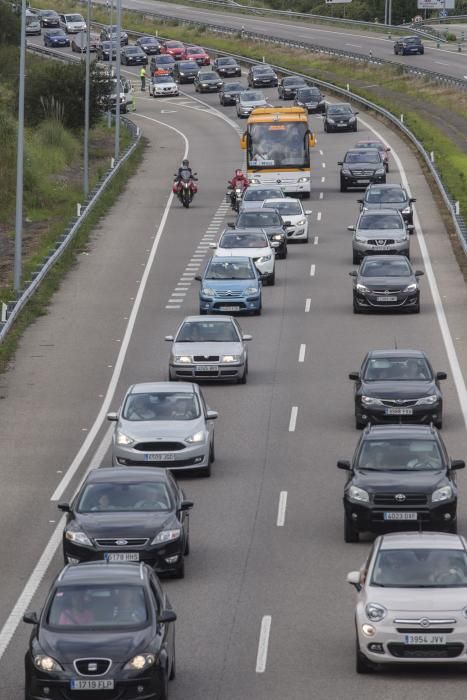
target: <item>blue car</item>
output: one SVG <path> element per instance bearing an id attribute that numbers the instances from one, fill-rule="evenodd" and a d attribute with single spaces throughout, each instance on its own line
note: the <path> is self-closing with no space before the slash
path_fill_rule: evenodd
<path id="1" fill-rule="evenodd" d="M 199 295 L 200 303 L 200 314 L 211 314 L 216 312 L 225 313 L 251 313 L 260 316 L 262 308 L 262 282 L 256 267 L 249 257 L 227 257 L 215 256 L 209 261 L 203 275 L 195 278 L 201 282 Z"/>
<path id="2" fill-rule="evenodd" d="M 43 36 L 44 44 L 47 47 L 70 47 L 70 41 L 68 37 L 62 29 L 52 29 L 45 32 Z"/>

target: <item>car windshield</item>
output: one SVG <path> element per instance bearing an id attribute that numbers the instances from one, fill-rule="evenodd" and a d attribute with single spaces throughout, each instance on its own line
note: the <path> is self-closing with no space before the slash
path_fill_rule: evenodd
<path id="1" fill-rule="evenodd" d="M 154 44 L 159 43 L 154 37 L 148 36 L 144 36 L 146 37 L 142 37 L 139 39 L 140 43 L 147 44 Z"/>
<path id="2" fill-rule="evenodd" d="M 187 55 L 188 54 L 204 54 L 204 50 L 200 47 L 191 47 L 186 50 Z"/>
<path id="3" fill-rule="evenodd" d="M 50 10 L 41 10 L 40 13 L 41 16 L 50 17 L 58 17 L 58 15 L 56 11 Z"/>
<path id="4" fill-rule="evenodd" d="M 152 393 L 133 393 L 128 395 L 122 413 L 122 417 L 126 420 L 135 422 L 148 421 L 190 421 L 200 417 L 200 409 L 198 400 L 195 394 L 188 392 L 154 392 Z"/>
<path id="5" fill-rule="evenodd" d="M 301 203 L 297 201 L 289 201 L 283 200 L 285 201 L 265 202 L 264 206 L 265 206 L 277 209 L 282 216 L 289 215 L 291 216 L 300 215 L 303 213 Z"/>
<path id="6" fill-rule="evenodd" d="M 343 104 L 341 105 L 330 105 L 327 110 L 328 115 L 329 114 L 338 115 L 348 115 L 353 113 L 350 105 Z"/>
<path id="7" fill-rule="evenodd" d="M 212 260 L 205 275 L 205 279 L 212 280 L 233 280 L 254 279 L 255 276 L 252 268 L 248 262 L 218 261 L 214 259 Z"/>
<path id="8" fill-rule="evenodd" d="M 241 101 L 246 102 L 254 102 L 263 101 L 265 100 L 264 96 L 262 92 L 254 91 L 248 91 L 240 95 L 240 97 Z"/>
<path id="9" fill-rule="evenodd" d="M 381 159 L 378 151 L 374 149 L 370 152 L 361 153 L 357 152 L 348 152 L 345 157 L 345 163 L 351 163 L 349 164 L 358 163 L 380 163 Z"/>
<path id="10" fill-rule="evenodd" d="M 261 234 L 247 233 L 238 234 L 232 233 L 225 233 L 222 237 L 219 244 L 219 248 L 230 248 L 228 249 L 236 248 L 247 249 L 264 248 L 268 247 L 267 238 Z"/>
<path id="11" fill-rule="evenodd" d="M 55 30 L 51 30 L 46 33 L 50 36 L 63 36 L 65 35 L 63 31 L 64 30 L 57 29 Z"/>
<path id="12" fill-rule="evenodd" d="M 212 72 L 208 72 L 210 73 L 199 73 L 198 76 L 200 80 L 205 81 L 211 81 L 218 80 L 218 76 L 214 73 Z"/>
<path id="13" fill-rule="evenodd" d="M 432 373 L 429 365 L 427 361 L 424 357 L 370 357 L 366 365 L 364 372 L 364 381 L 385 381 L 389 380 L 398 381 L 428 381 L 432 380 Z"/>
<path id="14" fill-rule="evenodd" d="M 265 123 L 251 123 L 248 128 L 248 165 L 254 168 L 283 167 L 309 167 L 309 150 L 308 139 L 309 131 L 307 122 L 286 122 L 280 123 L 274 121 Z"/>
<path id="15" fill-rule="evenodd" d="M 161 482 L 145 482 L 139 481 L 135 483 L 91 483 L 85 486 L 76 508 L 77 513 L 112 512 L 139 512 L 143 511 L 154 512 L 170 511 L 173 507 L 169 491 L 165 483 Z"/>
<path id="16" fill-rule="evenodd" d="M 182 326 L 175 340 L 177 342 L 191 342 L 195 343 L 204 342 L 240 342 L 240 338 L 232 322 L 216 321 L 212 322 L 206 321 L 187 321 Z"/>
<path id="17" fill-rule="evenodd" d="M 387 230 L 402 229 L 404 226 L 403 220 L 395 214 L 389 214 L 369 213 L 362 216 L 358 225 L 358 228 L 362 230 Z"/>
<path id="18" fill-rule="evenodd" d="M 153 79 L 153 83 L 173 83 L 173 80 L 171 76 L 167 75 L 164 75 L 160 76 L 155 76 Z"/>
<path id="19" fill-rule="evenodd" d="M 77 14 L 72 14 L 74 15 L 66 15 L 65 17 L 66 21 L 71 22 L 80 22 L 84 21 L 81 15 Z"/>
<path id="20" fill-rule="evenodd" d="M 276 212 L 264 210 L 260 212 L 242 212 L 239 216 L 236 223 L 236 228 L 257 228 L 275 226 L 281 226 L 282 222 L 280 217 Z"/>
<path id="21" fill-rule="evenodd" d="M 362 442 L 356 462 L 356 468 L 360 470 L 381 471 L 440 471 L 443 467 L 443 461 L 439 447 L 435 439 L 387 438 L 389 439 L 367 439 Z"/>
<path id="22" fill-rule="evenodd" d="M 243 201 L 264 201 L 265 199 L 269 199 L 283 196 L 282 190 L 278 188 L 276 189 L 260 189 L 248 188 L 245 193 L 243 197 Z"/>
<path id="23" fill-rule="evenodd" d="M 416 44 L 421 43 L 421 40 L 417 37 L 406 37 L 402 40 L 406 43 L 412 44 Z"/>
<path id="24" fill-rule="evenodd" d="M 269 73 L 273 72 L 272 69 L 268 66 L 255 66 L 252 70 L 252 72 L 261 74 L 262 73 Z"/>
<path id="25" fill-rule="evenodd" d="M 460 549 L 418 548 L 411 549 L 389 549 L 383 548 L 379 550 L 372 572 L 371 585 L 375 586 L 399 588 L 452 588 L 467 587 L 467 555 L 465 551 Z"/>
<path id="26" fill-rule="evenodd" d="M 191 61 L 185 61 L 187 62 L 182 62 L 178 64 L 178 67 L 180 71 L 187 70 L 191 70 L 198 71 L 198 66 Z"/>
<path id="27" fill-rule="evenodd" d="M 297 98 L 303 100 L 318 99 L 322 96 L 318 88 L 307 88 L 305 89 L 300 89 L 297 93 Z"/>
<path id="28" fill-rule="evenodd" d="M 219 66 L 224 65 L 236 65 L 236 61 L 232 58 L 219 58 L 217 62 L 217 63 Z"/>
<path id="29" fill-rule="evenodd" d="M 69 631 L 74 628 L 95 630 L 102 629 L 134 627 L 140 627 L 148 623 L 148 611 L 144 589 L 141 585 L 123 585 L 115 583 L 102 585 L 94 584 L 67 586 L 59 586 L 55 591 L 47 612 L 47 624 L 52 627 L 65 628 Z"/>
<path id="30" fill-rule="evenodd" d="M 404 203 L 407 198 L 405 192 L 400 188 L 381 188 L 371 187 L 367 193 L 365 199 L 366 202 L 371 203 Z"/>
<path id="31" fill-rule="evenodd" d="M 304 84 L 304 80 L 298 77 L 295 77 L 291 76 L 293 77 L 284 78 L 283 81 L 283 85 L 288 85 L 286 86 L 293 85 L 302 85 Z"/>
<path id="32" fill-rule="evenodd" d="M 399 260 L 364 260 L 360 270 L 360 275 L 363 277 L 373 278 L 378 277 L 408 277 L 412 275 L 412 270 L 407 260 L 401 259 Z"/>
<path id="33" fill-rule="evenodd" d="M 142 50 L 138 47 L 134 46 L 136 47 L 127 47 L 124 51 L 128 54 L 139 54 Z"/>
<path id="34" fill-rule="evenodd" d="M 224 86 L 224 92 L 237 91 L 244 90 L 244 86 L 240 83 L 229 83 L 225 85 Z"/>

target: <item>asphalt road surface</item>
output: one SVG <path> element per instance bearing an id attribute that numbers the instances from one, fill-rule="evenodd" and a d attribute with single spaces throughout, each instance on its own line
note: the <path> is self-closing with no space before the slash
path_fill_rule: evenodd
<path id="1" fill-rule="evenodd" d="M 314 700 L 373 697 L 383 700 L 465 699 L 465 674 L 450 670 L 391 672 L 360 678 L 354 671 L 353 590 L 344 582 L 347 571 L 360 567 L 370 542 L 350 545 L 343 542 L 342 475 L 335 466 L 337 458 L 350 458 L 359 435 L 353 426 L 352 386 L 347 377 L 369 349 L 406 346 L 426 349 L 436 370 L 446 370 L 444 438 L 453 458 L 466 457 L 467 293 L 430 191 L 408 146 L 372 118 L 362 115 L 358 134 L 324 135 L 320 117 L 309 118 L 319 140 L 312 157 L 311 237 L 309 245 L 290 245 L 288 259 L 277 263 L 276 287 L 264 289 L 263 316 L 240 320 L 245 332 L 251 333 L 249 384 L 204 387 L 209 405 L 220 413 L 216 426 L 216 461 L 211 479 L 183 479 L 185 493 L 196 502 L 191 519 L 192 546 L 184 580 L 164 582 L 177 614 L 177 678 L 170 686 L 172 700 Z M 116 409 L 129 383 L 167 377 L 168 346 L 164 339 L 187 314 L 196 313 L 198 284 L 190 277 L 202 268 L 213 229 L 220 230 L 232 218 L 224 203 L 225 182 L 243 161 L 238 138 L 244 123 L 237 120 L 232 107 L 216 113 L 217 95 L 195 97 L 190 85 L 179 98 L 156 99 L 138 95 L 136 120 L 150 143 L 141 168 L 98 229 L 48 310 L 25 334 L 12 367 L 0 380 L 1 501 L 0 700 L 20 700 L 23 696 L 23 658 L 30 629 L 20 621 L 23 611 L 39 609 L 52 579 L 61 567 L 58 501 L 69 500 L 89 465 L 109 464 L 109 429 L 102 415 Z M 421 315 L 353 316 L 351 304 L 351 235 L 345 228 L 357 218 L 357 192 L 339 193 L 337 162 L 357 138 L 374 135 L 374 129 L 392 146 L 390 182 L 408 181 L 417 202 L 417 231 L 411 243 L 415 268 L 424 269 Z M 199 177 L 199 193 L 189 211 L 170 199 L 172 174 L 186 151 Z M 466 532 L 467 476 L 460 471 L 460 532 Z"/>

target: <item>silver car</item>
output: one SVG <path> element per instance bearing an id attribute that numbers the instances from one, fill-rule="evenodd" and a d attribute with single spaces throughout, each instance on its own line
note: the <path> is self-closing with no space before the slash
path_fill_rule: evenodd
<path id="1" fill-rule="evenodd" d="M 206 403 L 200 388 L 192 383 L 181 383 L 177 385 L 167 382 L 135 384 L 128 389 L 119 413 L 108 413 L 108 420 L 116 422 L 112 445 L 112 461 L 114 466 L 151 466 L 166 467 L 172 470 L 195 470 L 208 477 L 211 472 L 211 464 L 215 458 L 213 420 L 218 417 L 217 412 L 210 410 Z"/>
<path id="2" fill-rule="evenodd" d="M 357 602 L 355 614 L 356 638 L 356 673 L 368 673 L 386 664 L 466 664 L 467 646 L 467 542 L 463 537 L 453 534 L 430 532 L 404 532 L 384 535 L 376 539 L 366 562 L 359 571 L 352 571 L 347 576 L 347 582 L 357 589 Z"/>
<path id="3" fill-rule="evenodd" d="M 352 242 L 353 260 L 354 265 L 360 263 L 364 256 L 368 254 L 400 254 L 410 258 L 410 241 L 409 232 L 414 226 L 406 225 L 400 212 L 392 209 L 381 209 L 377 211 L 362 211 L 357 222 L 356 226 L 347 226 L 348 230 L 353 232 Z"/>
<path id="4" fill-rule="evenodd" d="M 242 212 L 249 209 L 253 209 L 256 210 L 262 206 L 262 202 L 268 199 L 273 199 L 284 198 L 285 194 L 279 185 L 252 184 L 244 192 L 240 204 L 239 212 Z"/>
<path id="5" fill-rule="evenodd" d="M 279 214 L 284 222 L 286 228 L 288 241 L 298 241 L 308 243 L 309 237 L 309 222 L 307 217 L 312 214 L 312 210 L 305 210 L 300 199 L 295 198 L 286 197 L 277 199 L 266 199 L 261 206 L 265 208 L 275 209 Z"/>
<path id="6" fill-rule="evenodd" d="M 252 335 L 244 335 L 236 319 L 230 316 L 223 316 L 204 315 L 186 317 L 174 336 L 166 336 L 166 340 L 172 342 L 169 364 L 169 376 L 171 380 L 188 380 L 192 379 L 221 381 L 233 380 L 243 384 L 247 383 L 248 367 L 248 356 L 245 342 L 252 339 Z"/>
<path id="7" fill-rule="evenodd" d="M 236 96 L 236 109 L 238 118 L 248 117 L 255 108 L 262 107 L 271 107 L 270 103 L 268 103 L 261 91 L 253 90 L 248 90 Z"/>

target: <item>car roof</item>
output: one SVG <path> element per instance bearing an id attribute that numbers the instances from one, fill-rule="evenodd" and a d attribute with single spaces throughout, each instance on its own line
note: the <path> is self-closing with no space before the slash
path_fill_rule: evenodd
<path id="1" fill-rule="evenodd" d="M 165 468 L 151 467 L 99 467 L 91 470 L 86 479 L 86 484 L 92 483 L 109 482 L 121 482 L 119 483 L 133 482 L 139 479 L 143 479 L 153 481 L 167 481 L 167 471 Z"/>
<path id="2" fill-rule="evenodd" d="M 108 562 L 102 561 L 96 561 L 92 562 L 84 562 L 78 566 L 74 565 L 67 565 L 60 574 L 56 582 L 60 585 L 74 585 L 78 583 L 99 584 L 130 584 L 141 583 L 147 576 L 147 567 L 141 564 Z"/>
<path id="3" fill-rule="evenodd" d="M 254 213 L 260 214 L 264 213 L 264 207 L 260 206 L 257 208 L 251 208 L 240 211 L 238 217 L 242 214 L 256 214 Z M 277 199 L 273 201 L 284 201 L 281 199 Z M 270 201 L 268 200 L 263 200 L 263 204 L 266 201 Z M 250 227 L 248 230 L 251 231 Z M 225 229 L 226 231 L 229 229 Z"/>
<path id="4" fill-rule="evenodd" d="M 234 318 L 230 315 L 200 315 L 196 316 L 189 316 L 184 318 L 181 325 L 186 322 L 202 322 L 206 321 L 213 322 L 223 322 L 228 321 L 233 322 Z M 181 384 L 177 382 L 178 386 Z"/>
<path id="5" fill-rule="evenodd" d="M 465 549 L 463 538 L 458 535 L 448 533 L 434 532 L 405 532 L 399 533 L 395 532 L 382 535 L 380 541 L 380 549 L 386 550 L 391 549 L 423 549 L 427 548 L 442 549 L 454 549 L 461 550 Z"/>
<path id="6" fill-rule="evenodd" d="M 389 349 L 387 350 L 375 350 L 368 352 L 368 357 L 377 358 L 393 357 L 395 358 L 399 357 L 403 357 L 426 358 L 426 353 L 420 350 L 412 349 Z M 373 256 L 376 258 L 382 256 Z"/>
<path id="7" fill-rule="evenodd" d="M 379 151 L 376 147 L 372 148 L 360 148 L 358 146 L 351 148 L 346 151 L 346 155 L 349 153 L 360 153 L 366 155 L 374 151 L 374 152 L 379 153 Z"/>
<path id="8" fill-rule="evenodd" d="M 281 190 L 281 189 L 280 185 L 273 183 L 269 184 L 261 183 L 255 183 L 250 185 L 249 184 L 248 190 L 265 190 L 274 189 Z"/>
<path id="9" fill-rule="evenodd" d="M 271 203 L 275 203 L 275 202 L 279 203 L 288 202 L 297 202 L 301 204 L 301 202 L 298 198 L 290 197 L 284 197 L 282 198 L 268 198 L 264 200 L 263 204 L 267 202 Z"/>
<path id="10" fill-rule="evenodd" d="M 172 383 L 174 382 L 147 382 L 143 383 L 139 383 L 132 385 L 130 393 L 135 394 L 163 391 L 166 393 L 177 393 L 181 391 L 190 391 L 194 393 L 195 391 L 193 384 L 189 382 L 179 383 L 181 382 Z"/>
<path id="11" fill-rule="evenodd" d="M 434 428 L 430 425 L 402 424 L 384 424 L 380 425 L 370 425 L 365 428 L 361 437 L 371 439 L 405 439 L 409 438 L 418 439 L 431 439 L 436 438 L 436 433 Z"/>

